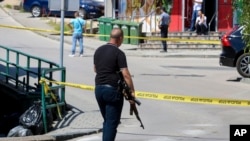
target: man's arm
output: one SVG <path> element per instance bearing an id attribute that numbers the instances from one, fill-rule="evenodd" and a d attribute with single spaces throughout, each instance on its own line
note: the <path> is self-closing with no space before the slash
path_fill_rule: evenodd
<path id="1" fill-rule="evenodd" d="M 83 24 L 82 28 L 84 33 L 86 33 L 86 21 L 84 21 Z"/>
<path id="2" fill-rule="evenodd" d="M 86 26 L 85 25 L 81 28 L 83 28 L 84 33 L 86 33 Z"/>
<path id="3" fill-rule="evenodd" d="M 158 21 L 158 25 L 160 25 L 162 20 L 162 16 L 161 15 Z"/>
<path id="4" fill-rule="evenodd" d="M 197 26 L 198 25 L 200 21 L 200 17 L 197 17 L 196 19 L 195 26 Z"/>
<path id="5" fill-rule="evenodd" d="M 158 21 L 158 28 L 161 29 L 162 16 L 161 15 Z"/>
<path id="6" fill-rule="evenodd" d="M 170 25 L 171 19 L 170 15 L 168 13 L 168 23 L 166 24 Z"/>
<path id="7" fill-rule="evenodd" d="M 121 71 L 125 81 L 131 90 L 133 98 L 134 96 L 135 98 L 135 91 L 133 83 L 132 78 L 128 69 L 129 68 L 124 68 L 122 69 L 121 70 Z"/>
<path id="8" fill-rule="evenodd" d="M 72 32 L 73 31 L 73 27 L 72 27 L 71 23 L 69 23 L 67 24 L 71 31 Z"/>
<path id="9" fill-rule="evenodd" d="M 202 14 L 201 19 L 201 23 L 203 23 L 204 25 L 205 19 L 204 14 Z"/>

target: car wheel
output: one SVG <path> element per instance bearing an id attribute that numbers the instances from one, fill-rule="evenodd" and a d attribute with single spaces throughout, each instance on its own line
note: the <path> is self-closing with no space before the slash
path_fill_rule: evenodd
<path id="1" fill-rule="evenodd" d="M 241 55 L 238 59 L 236 63 L 237 70 L 239 74 L 243 77 L 250 77 L 250 53 L 245 53 Z"/>
<path id="2" fill-rule="evenodd" d="M 31 13 L 33 17 L 40 17 L 42 13 L 41 10 L 42 9 L 38 6 L 33 6 L 31 10 Z"/>
<path id="3" fill-rule="evenodd" d="M 87 19 L 87 15 L 85 10 L 84 9 L 80 9 L 79 12 L 80 17 L 84 18 L 82 19 Z"/>

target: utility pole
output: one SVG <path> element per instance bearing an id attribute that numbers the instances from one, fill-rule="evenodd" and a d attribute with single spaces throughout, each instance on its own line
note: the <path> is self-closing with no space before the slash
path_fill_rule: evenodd
<path id="1" fill-rule="evenodd" d="M 63 59 L 64 43 L 64 20 L 65 14 L 64 16 L 65 12 L 65 0 L 61 0 L 61 9 L 60 7 L 61 13 L 61 23 L 60 38 L 60 64 L 59 64 L 62 69 L 63 66 Z M 62 96 L 62 89 L 59 89 L 59 97 L 61 100 Z M 60 79 L 61 77 L 61 82 L 63 81 L 62 79 L 63 73 L 61 70 Z"/>
<path id="2" fill-rule="evenodd" d="M 105 15 L 103 16 L 108 17 L 116 18 L 115 17 L 115 10 L 116 0 L 105 0 Z"/>

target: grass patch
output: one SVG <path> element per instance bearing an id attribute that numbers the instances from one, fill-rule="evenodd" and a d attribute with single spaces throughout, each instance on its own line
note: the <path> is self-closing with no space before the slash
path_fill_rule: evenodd
<path id="1" fill-rule="evenodd" d="M 8 4 L 7 4 L 3 7 L 10 9 L 12 9 L 12 5 Z"/>
<path id="2" fill-rule="evenodd" d="M 52 20 L 49 20 L 48 24 L 54 28 L 54 30 L 59 31 L 61 30 L 61 23 L 60 22 L 56 22 Z M 64 30 L 65 32 L 69 32 L 70 30 L 71 29 L 67 26 L 68 22 L 65 22 L 64 25 Z M 86 27 L 87 29 L 90 28 L 90 23 L 87 22 Z"/>
<path id="3" fill-rule="evenodd" d="M 26 13 L 26 11 L 22 8 L 21 8 L 18 10 L 22 13 Z"/>
<path id="4" fill-rule="evenodd" d="M 61 30 L 61 25 L 60 24 L 62 23 L 57 23 L 51 20 L 49 20 L 48 24 L 54 28 L 54 30 L 59 31 Z M 68 23 L 65 23 L 64 26 L 64 30 L 65 32 L 69 32 L 70 30 L 70 29 L 66 24 Z"/>

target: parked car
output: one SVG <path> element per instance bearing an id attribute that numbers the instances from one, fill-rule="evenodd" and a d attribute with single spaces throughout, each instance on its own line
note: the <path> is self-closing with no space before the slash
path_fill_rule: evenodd
<path id="1" fill-rule="evenodd" d="M 80 13 L 83 17 L 88 19 L 89 18 L 98 18 L 104 15 L 104 0 L 80 0 L 80 7 L 79 11 Z"/>
<path id="2" fill-rule="evenodd" d="M 250 53 L 244 53 L 244 52 L 246 45 L 242 37 L 244 26 L 237 26 L 230 31 L 224 34 L 221 38 L 222 48 L 222 52 L 220 55 L 220 57 L 219 62 L 221 66 L 236 67 L 239 74 L 243 77 L 250 77 Z"/>
<path id="3" fill-rule="evenodd" d="M 32 16 L 35 17 L 40 17 L 43 15 L 59 15 L 60 17 L 60 11 L 50 11 L 49 8 L 48 4 L 48 0 L 22 0 L 21 4 L 24 11 L 31 12 Z M 79 9 L 80 15 L 84 18 L 97 18 L 104 15 L 104 0 L 79 0 L 80 5 Z M 65 11 L 65 16 L 70 17 L 74 17 L 74 12 L 76 11 Z"/>

